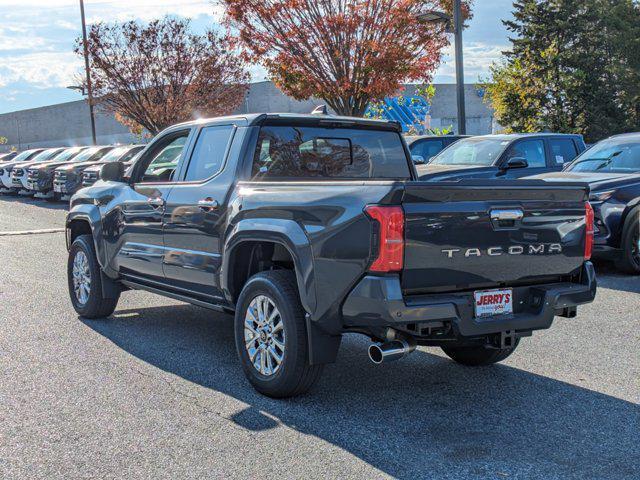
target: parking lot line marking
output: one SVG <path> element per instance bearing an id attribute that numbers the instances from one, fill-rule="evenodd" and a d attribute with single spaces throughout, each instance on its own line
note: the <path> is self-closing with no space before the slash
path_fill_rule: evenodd
<path id="1" fill-rule="evenodd" d="M 64 228 L 56 228 L 52 229 L 44 229 L 34 230 L 16 231 L 0 232 L 0 236 L 9 236 L 26 235 L 41 234 L 62 233 L 66 232 Z"/>

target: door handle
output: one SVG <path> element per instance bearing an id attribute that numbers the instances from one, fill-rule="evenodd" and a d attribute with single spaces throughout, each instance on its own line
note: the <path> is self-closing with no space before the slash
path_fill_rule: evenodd
<path id="1" fill-rule="evenodd" d="M 215 200 L 211 198 L 206 198 L 198 201 L 198 207 L 203 210 L 205 211 L 214 210 L 218 208 L 219 207 L 219 203 Z"/>
<path id="2" fill-rule="evenodd" d="M 165 200 L 161 197 L 151 197 L 147 199 L 147 204 L 155 208 L 158 207 L 164 207 L 165 205 Z"/>

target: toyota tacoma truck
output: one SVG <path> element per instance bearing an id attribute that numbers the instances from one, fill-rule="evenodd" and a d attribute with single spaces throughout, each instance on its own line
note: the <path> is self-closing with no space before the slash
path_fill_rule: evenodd
<path id="1" fill-rule="evenodd" d="M 335 361 L 343 333 L 360 333 L 370 338 L 369 356 L 376 364 L 403 357 L 419 346 L 439 346 L 452 360 L 471 367 L 502 361 L 514 351 L 521 338 L 551 326 L 555 316 L 575 318 L 577 306 L 593 301 L 596 291 L 595 271 L 589 260 L 593 243 L 593 215 L 586 186 L 560 182 L 475 180 L 420 182 L 398 123 L 321 115 L 257 114 L 181 123 L 162 132 L 144 149 L 126 177 L 119 161 L 103 165 L 98 182 L 72 196 L 66 222 L 69 298 L 80 317 L 99 318 L 112 314 L 123 291 L 136 288 L 234 315 L 235 342 L 239 359 L 248 380 L 261 394 L 284 398 L 305 392 L 318 380 L 324 365 Z M 168 163 L 163 152 L 179 147 L 180 154 Z"/>

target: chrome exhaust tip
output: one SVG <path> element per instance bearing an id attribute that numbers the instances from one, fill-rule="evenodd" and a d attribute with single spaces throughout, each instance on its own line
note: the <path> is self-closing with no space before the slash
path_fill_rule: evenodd
<path id="1" fill-rule="evenodd" d="M 370 360 L 375 364 L 397 360 L 407 355 L 415 350 L 416 344 L 414 341 L 402 338 L 382 343 L 373 344 L 369 346 L 368 353 Z"/>

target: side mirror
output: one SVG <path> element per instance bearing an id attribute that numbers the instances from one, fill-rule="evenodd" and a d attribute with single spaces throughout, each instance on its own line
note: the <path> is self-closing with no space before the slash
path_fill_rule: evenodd
<path id="1" fill-rule="evenodd" d="M 112 162 L 106 163 L 101 167 L 100 174 L 100 179 L 106 181 L 122 182 L 124 175 L 124 166 L 121 162 Z"/>
<path id="2" fill-rule="evenodd" d="M 414 164 L 425 164 L 426 162 L 423 156 L 419 155 L 412 155 L 411 157 Z"/>
<path id="3" fill-rule="evenodd" d="M 527 160 L 523 157 L 511 157 L 507 162 L 504 168 L 507 169 L 513 169 L 526 168 L 529 166 Z"/>

